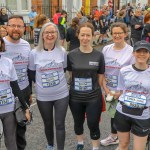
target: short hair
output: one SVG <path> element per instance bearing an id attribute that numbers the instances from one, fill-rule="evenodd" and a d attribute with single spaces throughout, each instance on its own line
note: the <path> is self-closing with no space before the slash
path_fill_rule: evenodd
<path id="1" fill-rule="evenodd" d="M 111 26 L 111 35 L 112 33 L 113 28 L 118 27 L 120 27 L 124 32 L 125 33 L 129 32 L 128 31 L 127 25 L 125 23 L 119 22 L 115 22 L 117 23 L 113 23 Z"/>
<path id="2" fill-rule="evenodd" d="M 55 27 L 58 34 L 57 33 L 57 38 L 55 42 L 56 47 L 61 48 L 59 41 L 60 37 L 60 34 L 58 28 L 54 23 L 50 22 L 49 22 L 45 24 L 44 24 L 41 29 L 39 39 L 39 43 L 37 47 L 35 48 L 39 51 L 42 51 L 40 50 L 44 49 L 43 36 L 43 32 L 44 32 L 46 27 L 51 26 Z"/>
<path id="3" fill-rule="evenodd" d="M 79 35 L 81 28 L 86 27 L 90 28 L 92 32 L 92 35 L 94 35 L 94 26 L 91 24 L 93 23 L 87 22 L 85 23 L 80 24 L 76 33 L 77 33 L 77 37 Z"/>
<path id="4" fill-rule="evenodd" d="M 62 10 L 61 13 L 61 15 L 66 14 L 68 13 L 64 10 Z"/>
<path id="5" fill-rule="evenodd" d="M 8 24 L 9 20 L 14 19 L 21 19 L 23 21 L 24 25 L 25 25 L 23 17 L 19 15 L 13 15 L 9 17 L 8 20 L 7 24 Z"/>
<path id="6" fill-rule="evenodd" d="M 144 19 L 144 23 L 147 23 L 150 19 L 150 11 L 149 11 L 145 14 Z"/>
<path id="7" fill-rule="evenodd" d="M 6 51 L 5 48 L 5 43 L 2 37 L 0 37 L 1 44 L 0 48 L 0 52 L 5 52 Z"/>

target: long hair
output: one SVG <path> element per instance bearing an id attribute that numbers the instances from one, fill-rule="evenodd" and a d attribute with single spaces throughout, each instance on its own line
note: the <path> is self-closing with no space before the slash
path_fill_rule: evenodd
<path id="1" fill-rule="evenodd" d="M 55 46 L 59 48 L 61 48 L 59 41 L 60 37 L 60 35 L 59 31 L 57 27 L 54 23 L 49 22 L 45 24 L 44 24 L 41 29 L 39 39 L 39 43 L 37 47 L 35 48 L 39 51 L 42 51 L 40 50 L 44 49 L 44 44 L 43 37 L 43 33 L 45 30 L 45 28 L 51 25 L 55 27 L 58 34 L 57 33 L 57 38 L 55 42 Z"/>
<path id="2" fill-rule="evenodd" d="M 4 41 L 2 37 L 0 37 L 0 43 L 1 41 L 0 48 L 0 52 L 4 52 L 5 50 L 5 45 Z"/>
<path id="3" fill-rule="evenodd" d="M 34 23 L 34 28 L 38 28 L 38 27 L 43 25 L 47 18 L 46 15 L 42 14 L 38 14 L 35 18 Z"/>

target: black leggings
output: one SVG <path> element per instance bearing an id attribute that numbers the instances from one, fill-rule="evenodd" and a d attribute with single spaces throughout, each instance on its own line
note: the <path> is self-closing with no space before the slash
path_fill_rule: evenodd
<path id="1" fill-rule="evenodd" d="M 67 111 L 68 105 L 69 97 L 65 97 L 65 98 L 53 101 L 41 101 L 37 100 L 37 104 L 43 120 L 45 129 L 45 134 L 49 145 L 54 145 L 54 132 L 53 123 L 54 125 L 53 116 L 53 108 L 54 106 L 55 120 L 56 132 L 57 150 L 64 150 L 65 134 L 65 119 Z"/>
<path id="2" fill-rule="evenodd" d="M 76 135 L 82 135 L 83 133 L 83 126 L 85 119 L 85 114 L 86 112 L 87 120 L 87 124 L 90 131 L 90 136 L 92 140 L 98 140 L 100 137 L 99 120 L 101 115 L 102 104 L 102 100 L 100 97 L 100 99 L 90 102 L 82 102 L 70 101 L 69 103 L 70 107 L 74 120 L 74 128 Z"/>
<path id="3" fill-rule="evenodd" d="M 116 130 L 114 122 L 114 118 L 111 118 L 111 133 L 113 134 L 117 134 L 117 130 Z"/>

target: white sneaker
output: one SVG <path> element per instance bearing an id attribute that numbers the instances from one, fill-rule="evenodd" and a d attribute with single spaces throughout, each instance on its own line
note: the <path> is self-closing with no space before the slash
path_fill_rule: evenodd
<path id="1" fill-rule="evenodd" d="M 105 146 L 117 144 L 119 143 L 118 136 L 117 138 L 113 138 L 111 135 L 106 138 L 100 141 L 101 145 Z"/>

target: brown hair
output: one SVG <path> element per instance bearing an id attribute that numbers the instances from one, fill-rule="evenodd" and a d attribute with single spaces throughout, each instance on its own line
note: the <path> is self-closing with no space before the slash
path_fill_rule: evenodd
<path id="1" fill-rule="evenodd" d="M 113 23 L 111 26 L 111 33 L 112 35 L 112 31 L 114 27 L 120 27 L 124 32 L 125 33 L 129 32 L 128 31 L 127 25 L 125 23 L 119 22 L 115 22 L 117 23 Z"/>
<path id="2" fill-rule="evenodd" d="M 77 28 L 79 23 L 79 19 L 76 17 L 72 19 L 72 23 L 71 26 L 74 30 L 75 29 Z"/>
<path id="3" fill-rule="evenodd" d="M 41 26 L 45 23 L 43 22 L 47 20 L 47 19 L 46 15 L 42 14 L 38 14 L 35 19 L 34 24 L 34 28 L 43 27 Z"/>
<path id="4" fill-rule="evenodd" d="M 8 20 L 7 25 L 9 22 L 9 20 L 14 19 L 21 19 L 23 21 L 24 25 L 25 25 L 23 17 L 19 15 L 13 15 L 9 17 Z"/>
<path id="5" fill-rule="evenodd" d="M 79 35 L 81 28 L 86 27 L 90 28 L 92 32 L 92 35 L 94 35 L 94 27 L 91 23 L 87 22 L 85 23 L 81 23 L 83 24 L 79 25 L 79 27 L 77 31 L 77 37 Z"/>
<path id="6" fill-rule="evenodd" d="M 145 14 L 144 19 L 144 23 L 147 23 L 150 19 L 150 11 L 149 11 Z"/>
<path id="7" fill-rule="evenodd" d="M 0 47 L 0 52 L 4 52 L 5 50 L 5 45 L 4 41 L 2 37 L 0 37 L 1 44 Z"/>

